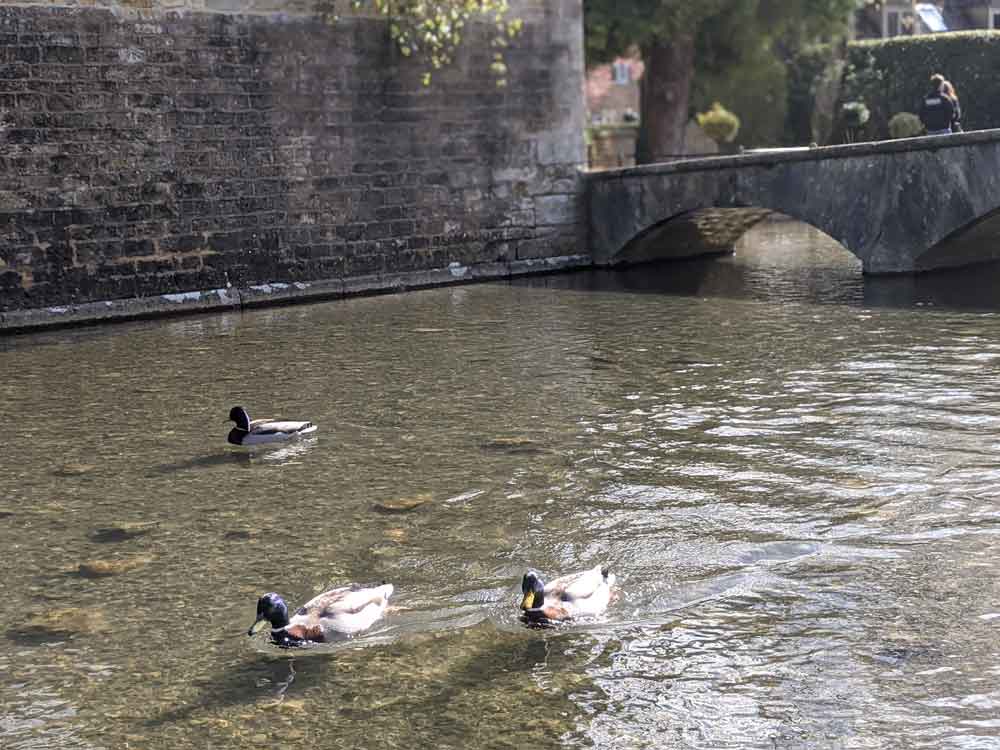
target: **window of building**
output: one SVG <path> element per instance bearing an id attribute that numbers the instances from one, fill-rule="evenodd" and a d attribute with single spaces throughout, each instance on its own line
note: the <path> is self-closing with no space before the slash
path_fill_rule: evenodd
<path id="1" fill-rule="evenodd" d="M 900 11 L 886 9 L 886 22 L 884 28 L 884 37 L 894 37 L 900 35 Z"/>
<path id="2" fill-rule="evenodd" d="M 624 85 L 631 82 L 631 64 L 627 61 L 618 61 L 613 64 L 613 80 L 615 84 Z"/>
<path id="3" fill-rule="evenodd" d="M 887 38 L 905 35 L 912 35 L 921 33 L 920 22 L 912 7 L 908 5 L 891 4 L 885 3 L 883 7 L 883 37 Z"/>
<path id="4" fill-rule="evenodd" d="M 994 29 L 1000 29 L 1000 8 L 991 7 L 989 12 L 990 20 L 989 28 Z"/>

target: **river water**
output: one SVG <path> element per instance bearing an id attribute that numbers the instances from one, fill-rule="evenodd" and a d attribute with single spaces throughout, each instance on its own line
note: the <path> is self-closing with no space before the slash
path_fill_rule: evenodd
<path id="1" fill-rule="evenodd" d="M 0 747 L 9 748 L 451 747 L 456 748 L 1000 748 L 1000 318 L 991 268 L 916 280 L 863 280 L 852 257 L 801 225 L 776 223 L 755 229 L 733 256 L 616 273 L 584 273 L 303 306 L 18 336 L 0 340 L 2 627 L 0 634 Z M 275 589 L 296 605 L 332 584 L 352 580 L 394 582 L 396 609 L 372 632 L 351 642 L 291 654 L 246 636 L 258 595 Z M 604 617 L 547 631 L 527 630 L 516 619 L 520 577 L 529 565 L 549 576 L 599 564 L 615 569 L 620 592 Z M 313 419 L 321 428 L 313 439 L 252 453 L 226 445 L 228 407 L 240 403 L 255 415 Z"/>

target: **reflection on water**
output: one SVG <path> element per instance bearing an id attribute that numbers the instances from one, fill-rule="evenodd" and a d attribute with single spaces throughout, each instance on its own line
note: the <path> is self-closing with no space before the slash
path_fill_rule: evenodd
<path id="1" fill-rule="evenodd" d="M 1000 527 L 1000 324 L 992 302 L 957 272 L 944 281 L 863 279 L 854 259 L 799 224 L 759 226 L 735 256 L 615 274 L 579 274 L 314 305 L 7 338 L 0 345 L 0 415 L 6 428 L 0 467 L 0 547 L 6 551 L 0 659 L 0 747 L 25 748 L 318 746 L 363 747 L 971 748 L 1000 746 L 998 531 Z M 275 589 L 295 604 L 347 580 L 393 582 L 395 609 L 372 632 L 351 641 L 288 654 L 244 634 L 259 595 Z M 518 621 L 519 578 L 530 565 L 549 577 L 600 563 L 614 567 L 621 590 L 605 616 L 567 627 L 530 631 Z M 321 431 L 303 442 L 246 450 L 225 445 L 231 403 L 270 413 L 309 414 Z"/>
<path id="2" fill-rule="evenodd" d="M 197 455 L 177 461 L 161 464 L 153 468 L 154 472 L 167 474 L 183 471 L 191 471 L 238 465 L 249 467 L 258 464 L 280 464 L 293 461 L 303 456 L 317 444 L 317 437 L 309 437 L 288 442 L 263 444 L 247 448 L 233 448 L 206 455 Z"/>
<path id="3" fill-rule="evenodd" d="M 763 301 L 849 304 L 879 307 L 935 307 L 996 310 L 1000 304 L 996 290 L 1000 282 L 1000 263 L 994 262 L 917 275 L 862 276 L 860 261 L 828 236 L 809 226 L 780 216 L 756 227 L 739 242 L 734 255 L 667 262 L 659 266 L 639 266 L 613 271 L 595 271 L 526 280 L 518 283 L 559 288 L 590 289 L 616 289 L 646 293 L 754 299 Z"/>

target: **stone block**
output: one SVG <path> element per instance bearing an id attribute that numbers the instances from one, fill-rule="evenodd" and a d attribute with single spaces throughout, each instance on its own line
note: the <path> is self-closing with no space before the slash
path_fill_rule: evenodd
<path id="1" fill-rule="evenodd" d="M 570 193 L 536 196 L 533 200 L 536 224 L 540 226 L 549 225 L 572 224 L 581 220 L 583 205 L 578 195 Z"/>

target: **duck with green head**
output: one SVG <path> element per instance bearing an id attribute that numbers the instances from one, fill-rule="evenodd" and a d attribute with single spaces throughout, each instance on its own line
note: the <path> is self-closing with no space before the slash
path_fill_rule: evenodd
<path id="1" fill-rule="evenodd" d="M 526 572 L 522 580 L 522 600 L 520 606 L 524 619 L 530 622 L 557 622 L 598 615 L 605 611 L 610 601 L 612 589 L 615 583 L 615 575 L 606 567 L 599 565 L 591 569 L 563 576 L 545 584 L 539 574 L 533 570 Z"/>
<path id="2" fill-rule="evenodd" d="M 377 585 L 350 584 L 319 594 L 302 606 L 290 617 L 284 599 L 276 593 L 267 593 L 258 600 L 256 618 L 247 635 L 252 635 L 271 624 L 270 640 L 279 646 L 288 647 L 298 646 L 308 643 L 322 643 L 355 635 L 370 628 L 384 613 L 394 589 L 392 584 L 385 583 Z"/>
<path id="3" fill-rule="evenodd" d="M 265 443 L 286 441 L 293 438 L 310 434 L 316 431 L 317 427 L 314 423 L 307 421 L 296 421 L 265 419 L 251 420 L 245 408 L 241 406 L 233 406 L 229 414 L 229 421 L 235 422 L 236 426 L 230 431 L 227 437 L 228 442 L 235 445 L 253 445 Z"/>

